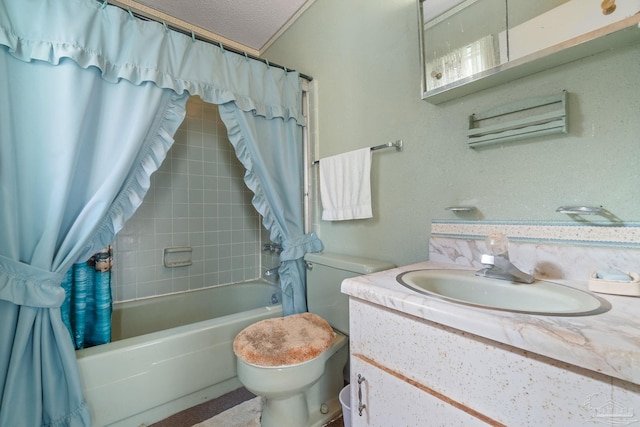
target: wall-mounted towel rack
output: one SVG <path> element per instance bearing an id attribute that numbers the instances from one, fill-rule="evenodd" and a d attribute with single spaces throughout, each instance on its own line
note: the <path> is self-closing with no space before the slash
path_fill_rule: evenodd
<path id="1" fill-rule="evenodd" d="M 392 142 L 388 142 L 384 144 L 379 145 L 370 147 L 370 150 L 373 151 L 389 148 L 395 147 L 396 151 L 399 152 L 403 150 L 403 141 L 401 140 L 397 140 Z M 313 163 L 314 165 L 319 163 L 321 161 L 316 159 Z"/>
<path id="2" fill-rule="evenodd" d="M 523 139 L 561 133 L 568 133 L 567 124 L 568 108 L 567 91 L 554 95 L 532 98 L 515 102 L 495 108 L 485 112 L 472 114 L 469 118 L 468 143 L 470 148 L 483 147 L 492 144 L 518 141 Z"/>

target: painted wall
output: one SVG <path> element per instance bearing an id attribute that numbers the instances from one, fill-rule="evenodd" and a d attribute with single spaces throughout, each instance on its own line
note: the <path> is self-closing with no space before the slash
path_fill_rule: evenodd
<path id="1" fill-rule="evenodd" d="M 374 219 L 318 223 L 317 230 L 329 251 L 382 258 L 400 265 L 428 259 L 427 244 L 431 220 L 460 218 L 444 208 L 453 205 L 472 205 L 480 209 L 477 218 L 496 220 L 570 220 L 567 216 L 554 211 L 560 205 L 602 205 L 623 221 L 640 220 L 640 119 L 640 87 L 637 77 L 640 66 L 640 45 L 622 48 L 590 57 L 436 106 L 420 99 L 420 72 L 418 56 L 417 7 L 414 0 L 318 0 L 266 51 L 265 58 L 314 77 L 316 134 L 321 157 L 399 139 L 404 139 L 405 148 L 402 154 L 389 150 L 373 154 L 372 178 Z M 564 89 L 569 92 L 569 135 L 547 137 L 475 151 L 466 147 L 466 131 L 470 114 L 529 97 L 557 93 Z"/>

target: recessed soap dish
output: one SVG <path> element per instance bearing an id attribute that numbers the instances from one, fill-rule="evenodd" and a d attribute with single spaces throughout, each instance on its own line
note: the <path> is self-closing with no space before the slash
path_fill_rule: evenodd
<path id="1" fill-rule="evenodd" d="M 164 248 L 163 255 L 164 263 L 164 267 L 171 268 L 188 266 L 192 265 L 192 248 L 188 246 L 182 246 L 180 247 L 172 247 Z"/>
<path id="2" fill-rule="evenodd" d="M 588 287 L 590 291 L 601 293 L 620 295 L 640 297 L 640 275 L 636 273 L 625 273 L 632 279 L 629 281 L 609 280 L 599 279 L 597 273 L 598 272 L 593 272 L 589 278 L 588 283 Z"/>

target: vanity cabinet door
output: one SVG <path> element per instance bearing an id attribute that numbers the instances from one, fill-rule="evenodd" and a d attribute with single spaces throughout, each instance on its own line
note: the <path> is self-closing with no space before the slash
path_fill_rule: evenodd
<path id="1" fill-rule="evenodd" d="M 485 422 L 457 408 L 425 391 L 419 387 L 369 363 L 356 355 L 351 357 L 351 414 L 353 427 L 385 427 L 462 426 L 466 427 L 481 426 L 488 426 Z M 358 374 L 365 379 L 360 383 L 361 399 L 359 401 Z M 359 410 L 359 403 L 365 405 L 360 416 Z"/>

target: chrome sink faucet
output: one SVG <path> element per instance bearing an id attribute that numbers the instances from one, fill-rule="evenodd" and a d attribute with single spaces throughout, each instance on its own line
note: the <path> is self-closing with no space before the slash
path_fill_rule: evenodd
<path id="1" fill-rule="evenodd" d="M 481 258 L 481 263 L 486 267 L 474 273 L 478 276 L 493 278 L 497 279 L 530 284 L 534 282 L 535 278 L 532 274 L 526 273 L 517 268 L 509 259 L 508 250 L 508 240 L 506 236 L 500 233 L 489 234 L 486 240 L 486 245 L 491 254 L 483 254 Z"/>

